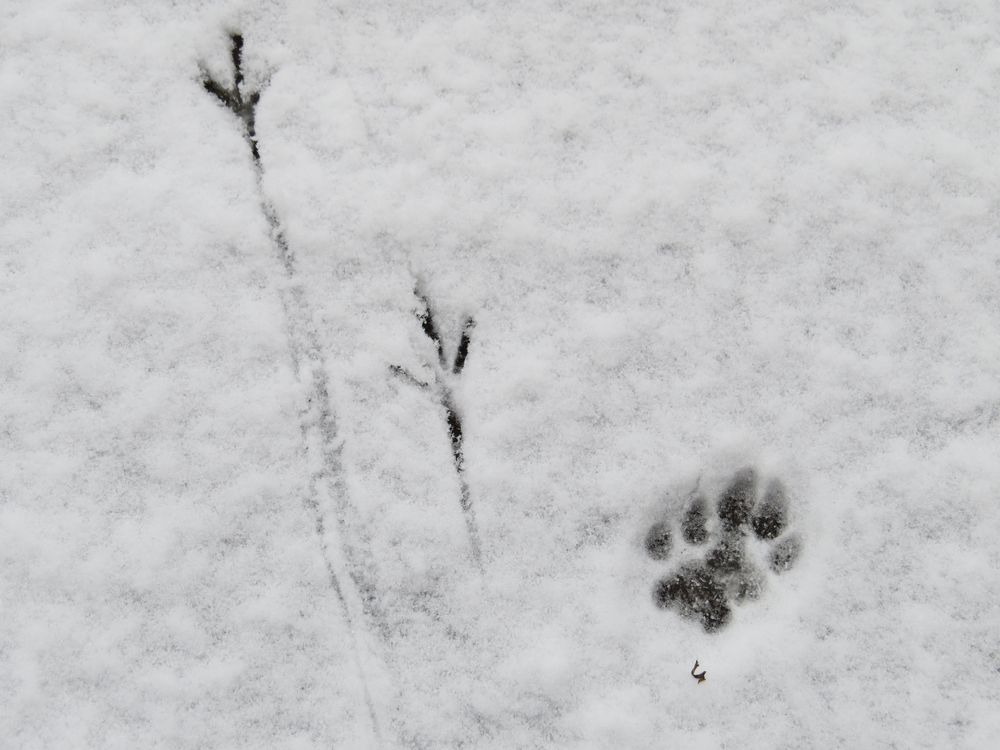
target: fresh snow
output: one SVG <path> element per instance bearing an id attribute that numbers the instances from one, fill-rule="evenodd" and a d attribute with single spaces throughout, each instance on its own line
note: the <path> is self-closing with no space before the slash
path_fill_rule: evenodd
<path id="1" fill-rule="evenodd" d="M 7 0 L 0 9 L 0 747 L 18 748 L 989 748 L 1000 742 L 1000 53 L 995 2 L 504 2 L 121 2 Z M 642 540 L 655 519 L 678 521 L 695 486 L 712 498 L 746 464 L 786 483 L 803 556 L 716 634 L 652 602 L 653 585 L 699 551 L 678 545 L 667 561 L 649 559 Z M 259 171 L 235 116 L 202 87 L 202 74 L 232 86 L 229 33 L 242 33 L 245 90 L 258 89 Z M 429 303 L 449 363 L 468 315 L 476 321 L 462 373 L 439 372 L 435 345 L 421 330 L 418 284 Z M 463 424 L 463 473 L 456 472 L 440 382 L 445 380 Z M 688 674 L 697 658 L 708 679 L 701 685 Z M 461 509 L 461 481 L 469 485 L 471 512 Z M 472 553 L 470 521 L 479 537 L 481 565 Z M 294 263 L 282 263 L 280 231 Z"/>

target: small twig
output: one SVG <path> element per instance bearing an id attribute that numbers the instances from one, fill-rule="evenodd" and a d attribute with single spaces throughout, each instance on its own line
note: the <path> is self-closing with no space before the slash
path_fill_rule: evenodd
<path id="1" fill-rule="evenodd" d="M 697 659 L 691 671 L 692 677 L 696 678 L 699 684 L 706 680 L 706 673 L 704 670 L 701 672 L 696 674 L 695 670 L 697 670 L 699 666 Z"/>

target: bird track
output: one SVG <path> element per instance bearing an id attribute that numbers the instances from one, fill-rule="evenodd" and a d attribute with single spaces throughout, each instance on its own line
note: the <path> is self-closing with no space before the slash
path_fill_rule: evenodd
<path id="1" fill-rule="evenodd" d="M 434 394 L 444 412 L 450 440 L 453 463 L 459 483 L 459 504 L 465 521 L 473 562 L 478 569 L 482 570 L 481 546 L 470 489 L 465 472 L 464 443 L 465 430 L 461 412 L 455 397 L 454 384 L 463 372 L 468 356 L 475 323 L 471 317 L 465 318 L 462 324 L 460 338 L 453 357 L 449 363 L 431 305 L 419 282 L 413 292 L 419 302 L 416 315 L 424 334 L 434 346 L 437 355 L 436 362 L 429 363 L 434 375 L 433 382 L 423 382 L 401 367 L 395 365 L 390 369 L 399 376 L 422 390 Z"/>
<path id="2" fill-rule="evenodd" d="M 263 188 L 264 167 L 256 129 L 257 108 L 261 97 L 260 91 L 245 91 L 243 63 L 243 36 L 232 32 L 229 36 L 233 79 L 232 88 L 221 84 L 201 67 L 201 82 L 204 88 L 238 119 L 253 162 L 260 207 L 269 227 L 270 237 L 288 283 L 279 284 L 293 369 L 306 391 L 306 408 L 300 412 L 301 434 L 310 469 L 307 494 L 303 502 L 311 512 L 329 583 L 339 603 L 350 634 L 353 651 L 375 742 L 382 745 L 381 726 L 369 686 L 370 673 L 376 669 L 362 653 L 378 651 L 360 629 L 368 621 L 379 631 L 387 630 L 372 580 L 375 567 L 368 548 L 355 540 L 352 527 L 358 527 L 357 514 L 349 500 L 344 474 L 341 439 L 330 393 L 330 375 L 293 253 L 287 240 L 282 221 Z M 331 515 L 335 517 L 335 530 L 328 521 Z"/>

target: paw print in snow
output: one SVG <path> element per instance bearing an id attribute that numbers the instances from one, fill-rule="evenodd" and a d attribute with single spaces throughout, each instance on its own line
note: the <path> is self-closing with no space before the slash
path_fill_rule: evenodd
<path id="1" fill-rule="evenodd" d="M 654 588 L 654 602 L 660 607 L 677 611 L 686 618 L 699 620 L 706 631 L 714 632 L 726 625 L 732 617 L 731 604 L 758 599 L 764 587 L 766 575 L 755 563 L 747 542 L 752 535 L 768 545 L 766 560 L 771 571 L 779 574 L 790 569 L 796 562 L 803 546 L 797 534 L 784 534 L 787 525 L 789 505 L 786 490 L 779 480 L 770 481 L 759 499 L 757 474 L 751 467 L 736 472 L 717 500 L 715 507 L 716 520 L 711 518 L 709 504 L 703 495 L 697 495 L 684 511 L 679 525 L 685 544 L 696 547 L 712 542 L 701 560 L 681 564 L 676 571 L 658 580 Z M 645 537 L 645 550 L 653 560 L 664 561 L 670 558 L 674 545 L 674 526 L 665 518 L 652 524 Z"/>

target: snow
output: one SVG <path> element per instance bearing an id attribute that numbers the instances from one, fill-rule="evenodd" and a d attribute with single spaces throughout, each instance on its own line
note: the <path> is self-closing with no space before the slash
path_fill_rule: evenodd
<path id="1" fill-rule="evenodd" d="M 1000 737 L 1000 510 L 1000 249 L 997 8 L 991 3 L 618 3 L 116 2 L 49 0 L 0 8 L 0 251 L 0 736 L 8 747 L 405 747 L 991 747 Z M 647 558 L 641 542 L 652 521 L 678 518 L 695 486 L 713 499 L 742 465 L 786 483 L 803 557 L 715 634 L 651 601 L 655 582 L 701 552 L 680 545 L 666 562 Z M 426 292 L 450 362 L 466 315 L 476 320 L 466 367 L 449 381 L 464 428 L 464 467 L 457 473 L 442 400 L 430 387 L 436 355 L 417 318 L 416 284 Z M 258 88 L 259 177 L 238 120 L 200 85 L 201 70 L 231 87 L 228 32 L 243 33 L 245 88 Z M 460 502 L 461 478 L 467 481 L 483 556 L 477 568 Z M 287 273 L 266 214 L 276 216 L 296 265 Z M 702 685 L 688 674 L 696 658 L 708 674 Z M 314 373 L 328 388 L 324 421 Z"/>

